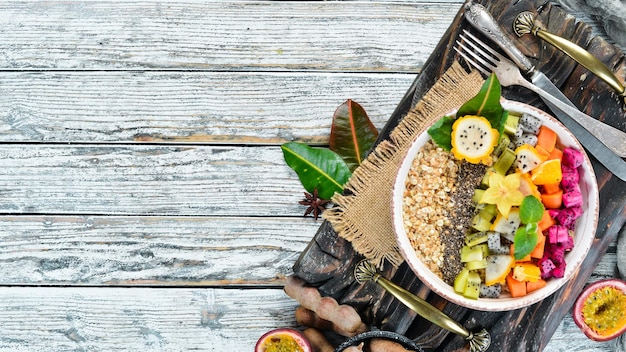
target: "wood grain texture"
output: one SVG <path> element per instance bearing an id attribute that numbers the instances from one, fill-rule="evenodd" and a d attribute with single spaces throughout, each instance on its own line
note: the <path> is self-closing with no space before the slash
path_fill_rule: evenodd
<path id="1" fill-rule="evenodd" d="M 134 70 L 169 69 L 190 69 L 231 71 L 254 70 L 393 71 L 413 72 L 425 62 L 463 1 L 435 2 L 297 2 L 210 2 L 180 1 L 163 3 L 157 2 L 30 2 L 11 1 L 0 4 L 0 53 L 0 67 L 10 70 L 39 69 L 130 69 Z"/>
<path id="2" fill-rule="evenodd" d="M 263 333 L 277 327 L 298 327 L 293 316 L 297 302 L 286 296 L 281 289 L 156 288 L 66 288 L 0 287 L 0 308 L 3 313 L 0 317 L 0 351 L 23 352 L 58 351 L 126 351 L 130 350 L 155 351 L 248 351 Z M 615 351 L 613 342 L 598 343 L 585 338 L 571 319 L 565 319 L 553 336 L 552 343 L 543 351 L 548 352 L 576 351 L 580 352 Z"/>
<path id="3" fill-rule="evenodd" d="M 364 105 L 377 127 L 384 128 L 416 77 L 424 89 L 438 73 L 428 62 L 446 59 L 432 54 L 463 2 L 459 0 L 381 1 L 172 1 L 5 1 L 0 4 L 0 313 L 0 351 L 249 351 L 262 333 L 277 327 L 296 326 L 293 315 L 297 303 L 285 296 L 280 287 L 296 259 L 310 244 L 322 222 L 300 217 L 305 208 L 296 204 L 303 192 L 295 174 L 285 166 L 278 144 L 293 140 L 324 146 L 327 142 L 332 112 L 348 97 Z M 613 351 L 612 345 L 589 342 L 566 314 L 544 351 Z M 615 268 L 615 244 L 610 245 L 589 280 L 613 275 Z M 409 324 L 415 316 L 395 313 L 388 326 Z M 377 305 L 392 310 L 400 304 L 388 297 Z M 327 250 L 335 256 L 342 248 L 336 241 Z M 432 325 L 416 319 L 422 332 Z M 362 306 L 365 293 L 353 296 Z M 345 284 L 348 276 L 335 278 Z"/>
<path id="4" fill-rule="evenodd" d="M 88 288 L 67 289 L 63 288 L 12 288 L 0 287 L 0 309 L 3 313 L 0 319 L 0 351 L 29 352 L 54 351 L 249 351 L 263 333 L 278 326 L 295 326 L 293 315 L 296 305 L 282 290 L 245 289 L 212 289 Z"/>
<path id="5" fill-rule="evenodd" d="M 295 173 L 285 164 L 280 147 L 200 146 L 156 146 L 134 145 L 127 146 L 59 145 L 46 146 L 6 144 L 0 146 L 0 193 L 0 212 L 7 214 L 28 214 L 149 215 L 276 216 L 299 214 L 303 209 L 297 202 L 303 198 L 303 189 Z"/>
<path id="6" fill-rule="evenodd" d="M 250 218 L 226 217 L 63 216 L 0 216 L 0 285 L 129 286 L 282 286 L 285 275 L 291 275 L 293 263 L 312 238 L 320 223 L 310 218 Z"/>
<path id="7" fill-rule="evenodd" d="M 157 72 L 7 72 L 0 75 L 0 141 L 5 142 L 35 143 L 62 142 L 91 142 L 223 144 L 278 144 L 294 140 L 316 145 L 327 144 L 333 111 L 348 98 L 361 103 L 378 129 L 382 127 L 394 110 L 399 100 L 415 78 L 415 74 L 327 73 L 295 73 Z"/>

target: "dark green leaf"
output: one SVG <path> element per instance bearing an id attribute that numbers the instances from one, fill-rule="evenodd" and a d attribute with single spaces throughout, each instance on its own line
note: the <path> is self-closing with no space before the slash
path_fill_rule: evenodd
<path id="1" fill-rule="evenodd" d="M 289 142 L 281 146 L 286 163 L 297 173 L 302 184 L 307 191 L 311 193 L 317 188 L 319 197 L 323 199 L 330 199 L 335 192 L 341 193 L 344 185 L 348 180 L 351 175 L 349 168 L 340 156 L 331 150 L 323 148 L 313 148 L 305 144 L 296 142 Z"/>
<path id="2" fill-rule="evenodd" d="M 448 151 L 452 150 L 451 139 L 452 128 L 455 118 L 451 116 L 444 116 L 432 125 L 428 130 L 428 132 L 433 141 L 439 146 Z"/>
<path id="3" fill-rule="evenodd" d="M 519 214 L 521 222 L 525 224 L 536 223 L 542 219 L 545 208 L 539 199 L 531 195 L 529 195 L 524 198 L 520 207 L 520 212 Z"/>
<path id="4" fill-rule="evenodd" d="M 521 260 L 533 251 L 536 246 L 538 241 L 537 228 L 537 224 L 531 224 L 531 226 L 521 227 L 516 231 L 514 238 L 514 247 L 515 251 L 514 256 L 516 260 Z"/>
<path id="5" fill-rule="evenodd" d="M 333 119 L 330 136 L 330 149 L 340 155 L 352 171 L 358 167 L 378 137 L 378 132 L 375 126 L 373 125 L 362 106 L 352 100 L 348 100 L 338 107 L 334 114 Z"/>
<path id="6" fill-rule="evenodd" d="M 500 103 L 501 93 L 501 85 L 495 74 L 491 74 L 489 78 L 485 81 L 478 94 L 460 107 L 456 116 L 459 117 L 466 115 L 476 115 L 484 117 L 489 121 L 492 127 L 501 133 L 503 128 L 503 118 L 507 117 L 503 113 L 503 109 Z"/>

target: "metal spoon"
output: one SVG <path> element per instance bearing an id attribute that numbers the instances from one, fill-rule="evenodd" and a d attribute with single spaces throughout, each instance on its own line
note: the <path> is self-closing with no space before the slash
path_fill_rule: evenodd
<path id="1" fill-rule="evenodd" d="M 484 329 L 475 333 L 471 332 L 442 312 L 427 302 L 401 287 L 381 276 L 374 265 L 367 260 L 362 260 L 356 266 L 354 272 L 355 279 L 359 283 L 363 283 L 368 281 L 372 281 L 378 284 L 412 310 L 424 318 L 440 327 L 463 337 L 469 342 L 470 352 L 484 352 L 489 348 L 491 341 L 490 334 Z"/>

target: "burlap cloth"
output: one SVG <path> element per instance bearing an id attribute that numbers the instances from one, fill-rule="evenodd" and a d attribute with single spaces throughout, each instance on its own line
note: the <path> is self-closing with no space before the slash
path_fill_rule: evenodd
<path id="1" fill-rule="evenodd" d="M 468 73 L 458 63 L 454 63 L 414 107 L 408 113 L 391 133 L 389 139 L 381 141 L 355 171 L 345 186 L 347 193 L 335 195 L 332 199 L 336 206 L 324 212 L 323 217 L 329 221 L 339 236 L 351 242 L 355 250 L 381 268 L 385 260 L 395 267 L 403 262 L 396 240 L 392 224 L 391 204 L 393 184 L 402 159 L 414 139 L 423 131 L 446 113 L 459 106 L 476 95 L 484 82 L 480 74 L 475 71 Z"/>

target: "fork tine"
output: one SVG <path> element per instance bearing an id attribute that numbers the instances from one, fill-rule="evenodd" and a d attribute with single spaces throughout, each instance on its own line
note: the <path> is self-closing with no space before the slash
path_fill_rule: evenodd
<path id="1" fill-rule="evenodd" d="M 474 61 L 474 66 L 477 67 L 476 61 L 480 63 L 483 67 L 490 71 L 495 71 L 497 64 L 493 57 L 491 57 L 486 53 L 478 47 L 476 47 L 472 42 L 466 42 L 467 46 L 462 43 L 457 41 L 458 46 L 465 50 L 466 54 L 464 57 L 467 61 L 468 60 Z M 474 60 L 469 59 L 470 55 Z M 467 47 L 470 46 L 473 50 Z M 490 75 L 487 72 L 486 75 Z"/>
<path id="2" fill-rule="evenodd" d="M 473 60 L 461 50 L 459 50 L 456 46 L 454 49 L 460 56 L 464 58 L 466 62 L 467 62 L 476 69 L 482 73 L 487 76 L 489 76 L 490 72 L 484 68 L 477 62 Z M 457 40 L 457 44 L 460 46 L 463 46 L 458 42 Z"/>
<path id="3" fill-rule="evenodd" d="M 470 32 L 465 29 L 464 29 L 462 35 L 461 33 L 461 38 L 465 39 L 465 40 L 475 48 L 478 49 L 479 47 L 489 52 L 492 56 L 496 57 L 499 61 L 502 61 L 506 59 L 506 58 L 491 47 L 479 39 Z M 472 39 L 475 43 L 471 43 L 471 41 L 468 41 L 467 38 L 468 37 Z M 487 55 L 484 52 L 483 53 L 483 55 Z M 464 35 L 468 36 L 466 37 Z"/>
<path id="4" fill-rule="evenodd" d="M 459 46 L 466 50 L 467 53 L 491 70 L 494 70 L 496 65 L 498 61 L 483 50 L 475 44 L 470 41 L 466 41 L 467 46 L 461 43 L 457 42 Z M 473 50 L 469 50 L 468 47 L 472 49 Z M 466 39 L 467 38 L 461 38 Z"/>

